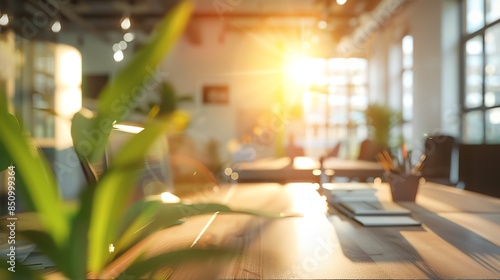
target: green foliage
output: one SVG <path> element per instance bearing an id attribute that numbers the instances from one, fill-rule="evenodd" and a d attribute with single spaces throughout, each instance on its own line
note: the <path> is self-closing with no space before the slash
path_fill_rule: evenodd
<path id="1" fill-rule="evenodd" d="M 366 121 L 370 128 L 371 137 L 380 148 L 384 149 L 388 149 L 390 145 L 390 135 L 391 131 L 394 127 L 399 126 L 403 123 L 403 121 L 401 113 L 394 110 L 387 106 L 376 104 L 370 104 L 365 111 Z"/>
<path id="2" fill-rule="evenodd" d="M 178 110 L 179 103 L 184 102 L 189 102 L 193 101 L 192 96 L 178 96 L 172 84 L 165 81 L 159 84 L 155 92 L 159 95 L 159 101 L 150 101 L 146 106 L 138 107 L 134 110 L 138 113 L 147 116 L 151 119 L 158 115 L 162 115 L 172 113 Z"/>
<path id="3" fill-rule="evenodd" d="M 40 219 L 41 228 L 17 229 L 19 234 L 32 241 L 56 266 L 59 272 L 69 279 L 86 279 L 90 275 L 100 275 L 106 267 L 127 250 L 156 231 L 182 223 L 184 218 L 207 213 L 236 213 L 258 215 L 271 218 L 281 218 L 285 215 L 254 211 L 235 210 L 221 204 L 186 204 L 182 203 L 166 204 L 159 201 L 140 201 L 133 205 L 127 204 L 133 192 L 139 169 L 142 168 L 144 155 L 155 141 L 164 134 L 182 129 L 190 119 L 180 112 L 169 111 L 146 124 L 143 131 L 131 137 L 116 154 L 109 168 L 96 184 L 88 186 L 82 193 L 76 206 L 69 208 L 59 196 L 58 189 L 54 174 L 45 159 L 39 152 L 32 139 L 22 131 L 14 116 L 8 114 L 6 106 L 0 106 L 0 131 L 5 132 L 0 135 L 0 164 L 2 169 L 9 168 L 23 184 L 19 184 L 16 190 L 28 203 Z M 91 161 L 101 157 L 113 123 L 121 121 L 134 106 L 135 89 L 146 82 L 166 52 L 178 38 L 188 19 L 192 6 L 190 2 L 182 2 L 164 18 L 150 43 L 145 46 L 105 89 L 98 101 L 97 113 L 93 114 L 83 111 L 76 113 L 72 120 L 72 133 L 74 146 L 81 159 Z M 142 253 L 124 272 L 138 278 L 167 266 L 173 265 L 185 260 L 197 260 L 230 255 L 229 251 L 222 249 L 198 249 L 194 248 L 161 254 L 147 259 Z M 18 276 L 24 279 L 37 279 L 38 275 L 17 263 Z M 0 278 L 8 279 L 13 275 L 5 275 L 6 268 L 1 270 Z M 114 252 L 108 251 L 111 243 L 115 248 Z M 2 261 L 2 268 L 7 262 Z M 14 167 L 9 167 L 12 162 Z"/>

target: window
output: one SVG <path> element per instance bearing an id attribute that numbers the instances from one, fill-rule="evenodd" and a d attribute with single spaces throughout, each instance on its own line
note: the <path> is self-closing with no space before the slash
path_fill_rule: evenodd
<path id="1" fill-rule="evenodd" d="M 462 107 L 462 139 L 464 143 L 477 144 L 500 144 L 500 11 L 500 0 L 466 0 L 464 4 L 464 32 L 462 41 L 463 57 L 463 90 L 461 103 Z"/>
<path id="2" fill-rule="evenodd" d="M 337 142 L 349 140 L 353 143 L 347 150 L 347 156 L 357 156 L 357 148 L 360 142 L 367 137 L 367 133 L 363 113 L 368 104 L 367 81 L 367 60 L 360 58 L 341 58 L 321 59 L 316 58 L 307 60 L 303 65 L 316 63 L 314 79 L 308 79 L 308 90 L 303 93 L 304 118 L 306 129 L 305 144 L 317 149 L 320 156 L 330 150 Z M 308 70 L 309 74 L 313 73 L 312 69 Z M 304 65 L 303 69 L 310 69 Z"/>
<path id="3" fill-rule="evenodd" d="M 409 35 L 405 35 L 402 40 L 402 66 L 401 81 L 402 89 L 401 94 L 402 106 L 401 104 L 403 118 L 404 122 L 403 129 L 403 135 L 405 142 L 410 143 L 410 139 L 412 139 L 412 129 L 411 122 L 413 118 L 413 37 Z"/>

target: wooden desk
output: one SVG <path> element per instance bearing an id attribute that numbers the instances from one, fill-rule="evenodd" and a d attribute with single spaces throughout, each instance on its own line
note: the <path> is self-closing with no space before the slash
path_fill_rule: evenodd
<path id="1" fill-rule="evenodd" d="M 369 178 L 382 177 L 384 172 L 380 164 L 376 162 L 329 157 L 325 159 L 323 163 L 323 167 L 330 179 L 335 176 L 340 177 L 357 178 L 362 180 Z M 312 171 L 321 168 L 319 160 L 317 160 L 305 157 L 295 157 L 293 164 L 293 173 L 297 177 L 301 177 L 303 182 L 307 175 L 308 181 L 313 181 Z"/>
<path id="2" fill-rule="evenodd" d="M 319 182 L 319 174 L 314 173 L 321 168 L 319 160 L 307 157 L 295 157 L 293 160 L 287 157 L 281 158 L 266 158 L 251 162 L 240 163 L 236 165 L 234 169 L 239 175 L 238 182 L 276 182 L 280 183 L 293 182 Z M 383 168 L 376 162 L 335 158 L 326 158 L 324 161 L 324 167 L 330 179 L 335 176 L 362 179 L 380 177 L 383 175 Z"/>
<path id="3" fill-rule="evenodd" d="M 328 206 L 314 189 L 313 184 L 289 184 L 281 187 L 274 185 L 238 185 L 228 204 L 237 207 L 258 207 L 264 209 L 294 211 L 304 213 L 305 217 L 269 221 L 247 217 L 221 216 L 217 218 L 208 232 L 215 237 L 219 229 L 236 222 L 243 223 L 247 219 L 247 230 L 232 237 L 230 243 L 239 244 L 244 253 L 221 272 L 220 278 L 294 279 L 383 278 L 430 278 L 435 279 L 466 278 L 500 278 L 500 236 L 500 200 L 448 187 L 427 183 L 421 187 L 416 203 L 407 202 L 400 204 L 412 210 L 412 216 L 422 222 L 423 226 L 411 227 L 386 227 L 370 228 L 364 227 L 332 209 L 325 216 Z M 380 199 L 389 199 L 388 187 L 383 184 L 378 186 Z"/>
<path id="4" fill-rule="evenodd" d="M 290 211 L 303 213 L 304 217 L 269 220 L 243 215 L 221 215 L 196 217 L 181 226 L 162 231 L 143 243 L 150 248 L 149 253 L 154 254 L 173 246 L 173 241 L 180 240 L 189 245 L 202 229 L 206 229 L 196 245 L 210 244 L 229 245 L 239 248 L 242 254 L 228 262 L 203 264 L 185 265 L 174 270 L 170 279 L 208 279 L 212 277 L 219 279 L 337 279 L 341 278 L 370 279 L 449 279 L 453 278 L 470 279 L 500 279 L 500 199 L 430 183 L 421 186 L 416 202 L 406 202 L 400 204 L 412 210 L 412 216 L 422 222 L 422 226 L 398 227 L 365 227 L 328 207 L 327 203 L 314 188 L 315 184 L 299 183 L 283 185 L 275 184 L 250 184 L 237 184 L 213 194 L 204 194 L 202 200 L 207 199 L 224 202 L 233 207 L 278 211 Z M 384 200 L 389 198 L 388 185 L 377 185 L 379 198 Z"/>
<path id="5" fill-rule="evenodd" d="M 251 162 L 244 162 L 236 164 L 233 168 L 239 175 L 238 182 L 277 182 L 281 183 L 285 182 L 285 170 L 291 166 L 292 162 L 291 158 L 287 157 L 282 157 L 278 158 L 264 158 Z"/>

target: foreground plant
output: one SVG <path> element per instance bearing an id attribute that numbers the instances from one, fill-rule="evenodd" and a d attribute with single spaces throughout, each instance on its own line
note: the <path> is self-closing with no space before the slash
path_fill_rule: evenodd
<path id="1" fill-rule="evenodd" d="M 57 270 L 69 279 L 76 280 L 99 276 L 107 266 L 142 239 L 159 230 L 179 224 L 188 216 L 214 212 L 251 214 L 277 218 L 283 215 L 248 211 L 238 211 L 219 204 L 201 204 L 193 205 L 181 203 L 166 204 L 159 201 L 140 201 L 131 206 L 128 201 L 132 195 L 144 157 L 150 146 L 160 137 L 185 125 L 187 120 L 184 115 L 173 112 L 154 119 L 146 124 L 143 131 L 131 137 L 113 159 L 108 169 L 95 184 L 88 185 L 82 193 L 75 208 L 69 206 L 60 198 L 55 177 L 47 162 L 33 143 L 32 139 L 22 131 L 14 116 L 8 114 L 6 106 L 0 106 L 0 170 L 13 166 L 16 176 L 16 190 L 39 219 L 40 227 L 32 229 L 17 229 L 17 233 L 29 239 L 55 264 Z M 113 123 L 122 121 L 134 105 L 133 101 L 139 92 L 135 89 L 147 81 L 164 56 L 180 35 L 188 20 L 192 6 L 191 2 L 183 1 L 164 18 L 150 41 L 100 94 L 96 112 L 91 115 L 84 111 L 76 113 L 72 120 L 72 134 L 75 150 L 82 161 L 91 162 L 102 157 Z M 138 257 L 126 270 L 127 275 L 140 278 L 159 269 L 184 260 L 228 256 L 230 252 L 224 249 L 188 249 L 170 252 L 149 258 Z M 7 270 L 6 261 L 1 262 L 0 279 L 37 279 L 41 276 L 17 263 L 15 264 L 16 274 Z M 89 131 L 98 131 L 103 141 L 90 145 Z M 116 102 L 120 102 L 122 110 L 115 110 Z"/>

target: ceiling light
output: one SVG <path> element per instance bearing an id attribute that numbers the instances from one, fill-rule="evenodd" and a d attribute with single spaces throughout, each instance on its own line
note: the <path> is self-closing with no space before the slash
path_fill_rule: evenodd
<path id="1" fill-rule="evenodd" d="M 131 26 L 131 22 L 129 17 L 125 17 L 121 22 L 121 28 L 124 30 L 128 30 Z"/>
<path id="2" fill-rule="evenodd" d="M 127 47 L 127 42 L 123 41 L 121 41 L 118 43 L 120 50 L 125 50 Z"/>
<path id="3" fill-rule="evenodd" d="M 343 5 L 348 1 L 346 0 L 338 0 L 336 1 L 338 5 Z"/>
<path id="4" fill-rule="evenodd" d="M 114 52 L 116 52 L 120 50 L 120 47 L 118 43 L 114 43 L 116 44 L 113 44 L 112 48 Z"/>
<path id="5" fill-rule="evenodd" d="M 322 20 L 318 22 L 318 28 L 322 29 L 326 29 L 328 25 L 328 23 L 326 21 Z"/>
<path id="6" fill-rule="evenodd" d="M 124 34 L 123 38 L 125 42 L 130 42 L 134 40 L 135 39 L 135 35 L 133 33 L 129 32 L 128 32 Z"/>
<path id="7" fill-rule="evenodd" d="M 56 33 L 60 32 L 62 27 L 60 22 L 61 21 L 58 20 L 54 21 L 54 22 L 51 27 L 51 30 L 55 33 Z"/>
<path id="8" fill-rule="evenodd" d="M 116 62 L 119 62 L 123 60 L 124 59 L 124 55 L 122 51 L 121 50 L 117 50 L 119 51 L 115 52 L 113 57 Z"/>
<path id="9" fill-rule="evenodd" d="M 0 24 L 1 26 L 5 26 L 9 23 L 9 19 L 8 14 L 4 13 L 6 14 L 2 14 L 0 18 Z"/>

